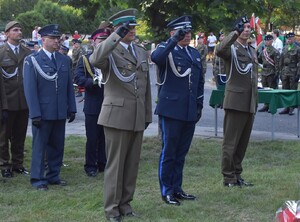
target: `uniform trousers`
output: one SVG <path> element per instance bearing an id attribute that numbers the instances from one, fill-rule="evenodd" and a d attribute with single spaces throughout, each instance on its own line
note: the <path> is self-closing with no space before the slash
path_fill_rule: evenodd
<path id="1" fill-rule="evenodd" d="M 295 76 L 292 76 L 284 75 L 280 78 L 282 78 L 282 89 L 286 89 L 297 90 L 298 86 L 298 80 L 297 82 Z"/>
<path id="2" fill-rule="evenodd" d="M 32 186 L 36 186 L 49 183 L 54 183 L 60 180 L 60 171 L 62 164 L 64 151 L 65 131 L 65 124 L 66 120 L 65 119 L 61 120 L 42 120 L 39 128 L 32 126 L 32 132 L 33 136 L 32 147 L 31 173 L 31 182 Z M 47 159 L 48 169 L 45 176 L 45 164 L 44 162 L 45 158 L 45 154 L 47 154 Z"/>
<path id="3" fill-rule="evenodd" d="M 222 150 L 222 173 L 224 177 L 224 183 L 236 183 L 237 179 L 241 179 L 241 174 L 243 170 L 242 166 L 242 162 L 244 158 L 250 137 L 254 120 L 255 115 L 253 113 L 238 111 L 237 110 L 225 109 L 224 124 L 223 128 L 224 130 Z"/>
<path id="4" fill-rule="evenodd" d="M 28 117 L 29 113 L 28 110 L 21 110 L 17 111 L 8 111 L 8 119 L 4 124 L 0 123 L 0 165 L 1 169 L 12 169 L 10 168 L 17 169 L 23 167 L 24 151 L 24 144 L 25 142 L 28 123 Z M 8 149 L 10 144 L 10 150 Z M 10 159 L 12 160 L 10 164 Z M 11 152 L 11 159 L 10 157 Z"/>
<path id="5" fill-rule="evenodd" d="M 176 192 L 182 192 L 183 170 L 186 155 L 187 154 L 191 144 L 195 129 L 195 121 L 183 121 L 161 116 L 160 117 L 161 121 L 162 139 L 162 150 L 160 155 L 159 166 L 159 173 L 158 171 L 161 192 L 161 196 L 172 195 Z"/>
<path id="6" fill-rule="evenodd" d="M 132 201 L 135 189 L 141 150 L 143 135 L 143 131 L 134 132 L 134 131 L 123 130 L 107 127 L 104 126 L 107 160 L 106 167 L 104 173 L 104 209 L 107 218 L 118 216 L 121 214 L 126 214 L 132 212 L 132 209 L 129 203 Z"/>
<path id="7" fill-rule="evenodd" d="M 273 74 L 274 75 L 270 75 L 266 76 L 262 75 L 262 86 L 265 87 L 269 87 L 273 89 L 277 89 L 278 88 L 278 84 L 277 82 L 278 78 Z"/>
<path id="8" fill-rule="evenodd" d="M 85 114 L 85 121 L 86 135 L 87 139 L 86 144 L 85 163 L 84 168 L 86 172 L 95 171 L 99 170 L 98 169 L 103 171 L 106 164 L 105 142 L 105 138 L 104 133 L 103 126 L 97 124 L 98 116 L 100 115 L 95 115 Z"/>

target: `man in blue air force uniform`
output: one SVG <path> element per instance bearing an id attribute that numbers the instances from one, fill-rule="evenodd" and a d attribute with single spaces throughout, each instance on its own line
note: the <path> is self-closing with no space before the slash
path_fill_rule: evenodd
<path id="1" fill-rule="evenodd" d="M 57 52 L 59 47 L 59 39 L 60 35 L 58 29 L 58 25 L 47 25 L 38 31 L 42 38 L 43 48 L 38 52 L 26 57 L 24 64 L 24 84 L 25 94 L 29 109 L 29 116 L 32 120 L 32 131 L 33 135 L 31 169 L 31 182 L 32 186 L 39 190 L 48 190 L 47 184 L 60 185 L 66 185 L 66 182 L 60 179 L 60 170 L 62 163 L 64 150 L 65 130 L 65 124 L 67 117 L 71 123 L 75 118 L 76 106 L 72 81 L 70 60 L 64 55 Z M 45 169 L 44 164 L 45 153 L 47 153 L 48 169 L 45 176 L 44 173 Z"/>
<path id="2" fill-rule="evenodd" d="M 196 49 L 189 46 L 191 38 L 191 16 L 182 16 L 169 23 L 167 27 L 171 29 L 170 33 L 171 37 L 167 41 L 160 44 L 158 46 L 151 56 L 152 61 L 156 63 L 159 68 L 159 79 L 161 80 L 158 98 L 158 102 L 155 113 L 159 115 L 161 121 L 162 137 L 162 150 L 159 163 L 159 178 L 162 198 L 167 204 L 180 205 L 179 200 L 194 200 L 195 196 L 187 194 L 182 190 L 182 177 L 185 157 L 188 152 L 194 133 L 196 123 L 200 120 L 203 104 L 203 99 L 204 81 L 201 69 L 201 57 L 199 53 Z"/>

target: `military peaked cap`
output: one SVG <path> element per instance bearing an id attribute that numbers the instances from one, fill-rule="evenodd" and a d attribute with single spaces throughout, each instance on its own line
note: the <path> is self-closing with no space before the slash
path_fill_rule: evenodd
<path id="1" fill-rule="evenodd" d="M 60 37 L 62 35 L 59 32 L 58 27 L 60 26 L 57 24 L 49 24 L 51 25 L 47 25 L 41 28 L 38 32 L 41 36 L 41 37 L 46 36 Z"/>
<path id="2" fill-rule="evenodd" d="M 182 16 L 173 20 L 167 24 L 167 27 L 173 30 L 179 29 L 184 27 L 190 29 L 192 28 L 191 24 L 192 18 L 190 15 L 185 15 L 183 16 Z"/>
<path id="3" fill-rule="evenodd" d="M 265 41 L 273 40 L 273 36 L 271 35 L 266 35 L 265 37 Z"/>
<path id="4" fill-rule="evenodd" d="M 113 26 L 117 26 L 124 23 L 129 22 L 130 27 L 131 26 L 135 26 L 137 25 L 136 21 L 136 17 L 135 17 L 137 10 L 138 9 L 131 8 L 119 12 L 110 17 L 109 20 L 110 21 L 112 22 Z"/>

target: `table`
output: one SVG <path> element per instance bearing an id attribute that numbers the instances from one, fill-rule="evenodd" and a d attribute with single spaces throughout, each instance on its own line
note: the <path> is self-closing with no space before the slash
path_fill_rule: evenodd
<path id="1" fill-rule="evenodd" d="M 272 115 L 272 141 L 274 138 L 274 116 L 277 112 L 277 108 L 292 107 L 290 106 L 298 107 L 297 112 L 297 133 L 298 139 L 300 136 L 300 117 L 299 119 L 300 113 L 300 90 L 266 90 L 262 89 L 264 90 L 258 90 L 258 103 L 265 103 L 269 104 L 269 109 Z M 215 109 L 215 136 L 217 136 L 217 108 L 221 105 L 223 104 L 224 94 L 224 90 L 213 90 L 210 98 L 209 105 Z"/>

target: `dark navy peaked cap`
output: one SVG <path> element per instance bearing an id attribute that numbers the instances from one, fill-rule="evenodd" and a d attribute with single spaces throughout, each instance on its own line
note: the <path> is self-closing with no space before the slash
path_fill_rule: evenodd
<path id="1" fill-rule="evenodd" d="M 187 28 L 191 29 L 192 28 L 191 23 L 192 17 L 189 15 L 186 15 L 182 16 L 173 20 L 167 24 L 167 27 L 173 30 L 179 29 L 184 27 Z"/>
<path id="2" fill-rule="evenodd" d="M 56 24 L 49 24 L 51 25 L 47 25 L 41 28 L 38 32 L 41 36 L 41 37 L 46 36 L 60 37 L 62 35 L 59 33 L 58 26 L 60 25 Z"/>

